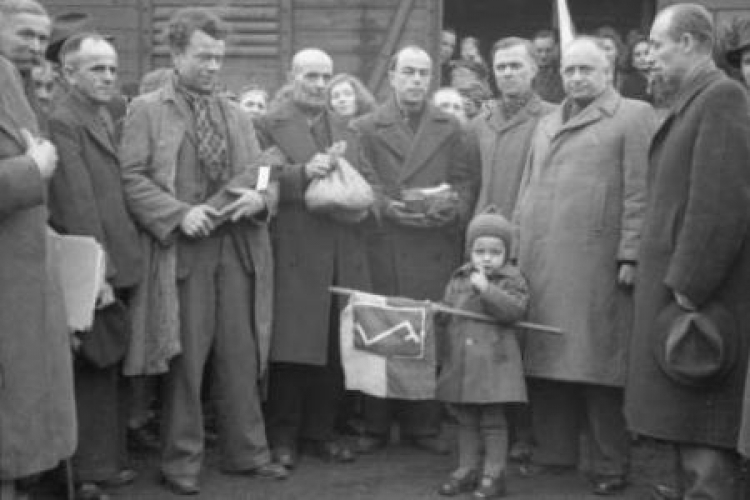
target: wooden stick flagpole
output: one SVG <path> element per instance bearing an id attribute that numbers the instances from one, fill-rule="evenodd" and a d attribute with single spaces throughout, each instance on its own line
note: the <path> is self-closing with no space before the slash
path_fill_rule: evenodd
<path id="1" fill-rule="evenodd" d="M 483 314 L 451 307 L 440 303 L 436 303 L 428 300 L 419 301 L 427 306 L 437 311 L 491 323 L 498 323 L 497 319 L 491 316 Z M 563 334 L 563 330 L 554 327 L 525 321 L 515 322 L 514 326 L 521 328 L 529 329 L 544 333 L 559 335 Z M 356 294 L 373 295 L 373 293 L 365 292 L 349 288 L 334 286 L 328 287 L 332 293 L 342 295 L 351 295 Z"/>

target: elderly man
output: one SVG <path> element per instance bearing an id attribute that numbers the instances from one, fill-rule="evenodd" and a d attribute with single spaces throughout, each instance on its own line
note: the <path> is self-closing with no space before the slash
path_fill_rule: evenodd
<path id="1" fill-rule="evenodd" d="M 334 143 L 341 141 L 346 144 L 345 158 L 356 167 L 356 146 L 352 141 L 352 134 L 330 115 L 326 108 L 325 88 L 332 75 L 333 63 L 327 54 L 317 49 L 304 49 L 294 56 L 290 73 L 291 98 L 276 110 L 258 119 L 258 135 L 263 148 L 274 148 L 280 155 L 280 206 L 274 229 L 276 293 L 268 409 L 270 437 L 278 462 L 294 467 L 299 444 L 303 444 L 308 452 L 330 462 L 349 462 L 355 459 L 352 449 L 335 435 L 334 427 L 343 392 L 343 376 L 340 363 L 338 318 L 341 306 L 327 288 L 334 285 L 368 289 L 370 285 L 362 235 L 355 224 L 345 224 L 326 214 L 312 212 L 305 206 L 304 193 L 311 181 L 326 176 L 334 162 L 328 151 Z"/>
<path id="2" fill-rule="evenodd" d="M 62 66 L 71 91 L 62 97 L 49 121 L 51 138 L 60 153 L 60 165 L 50 185 L 50 210 L 54 227 L 61 233 L 95 237 L 107 254 L 106 281 L 93 331 L 79 335 L 83 342 L 90 342 L 93 335 L 110 339 L 128 339 L 127 322 L 120 322 L 126 315 L 125 303 L 130 292 L 142 277 L 142 263 L 137 230 L 127 211 L 121 185 L 115 128 L 106 105 L 115 93 L 118 62 L 115 49 L 98 34 L 85 32 L 71 36 L 61 49 Z M 127 342 L 120 340 L 109 344 L 120 354 L 110 359 L 102 359 L 82 348 L 75 365 L 76 399 L 79 424 L 79 443 L 73 462 L 81 496 L 92 498 L 102 495 L 99 487 L 120 485 L 133 481 L 136 473 L 126 467 L 124 446 L 119 436 L 125 431 L 125 417 L 122 413 L 124 394 L 120 394 L 120 362 L 127 349 Z"/>
<path id="3" fill-rule="evenodd" d="M 538 67 L 538 71 L 535 76 L 533 84 L 534 89 L 540 96 L 544 100 L 553 103 L 560 103 L 565 97 L 565 92 L 559 70 L 559 49 L 556 36 L 554 32 L 550 30 L 541 30 L 534 35 L 533 42 Z"/>
<path id="4" fill-rule="evenodd" d="M 629 457 L 628 439 L 621 407 L 630 334 L 631 294 L 645 201 L 647 152 L 655 121 L 653 110 L 645 103 L 623 99 L 608 83 L 610 67 L 595 38 L 580 38 L 565 48 L 562 60 L 562 74 L 567 96 L 561 107 L 541 120 L 532 142 L 525 187 L 519 203 L 520 242 L 519 263 L 530 284 L 532 301 L 529 320 L 562 328 L 562 336 L 528 332 L 525 339 L 524 363 L 530 382 L 530 400 L 538 448 L 533 457 L 538 465 L 559 469 L 578 465 L 580 432 L 585 428 L 590 430 L 594 492 L 607 495 L 626 487 Z"/>
<path id="5" fill-rule="evenodd" d="M 711 13 L 696 4 L 678 4 L 660 11 L 650 32 L 655 83 L 669 93 L 671 105 L 651 147 L 648 204 L 643 228 L 635 297 L 635 318 L 625 410 L 631 430 L 675 443 L 686 499 L 731 499 L 738 492 L 738 458 L 734 452 L 739 432 L 750 334 L 750 238 L 748 234 L 750 195 L 750 111 L 745 90 L 715 67 L 713 60 L 714 30 Z"/>
<path id="6" fill-rule="evenodd" d="M 540 118 L 551 112 L 554 106 L 542 100 L 532 87 L 537 68 L 531 42 L 520 38 L 511 37 L 500 40 L 493 46 L 491 54 L 495 79 L 500 95 L 492 110 L 471 123 L 469 134 L 472 154 L 480 155 L 475 162 L 481 164 L 481 182 L 475 212 L 479 213 L 491 205 L 498 206 L 501 214 L 510 219 L 516 206 L 517 196 L 532 136 Z"/>
<path id="7" fill-rule="evenodd" d="M 461 125 L 455 119 L 428 102 L 427 95 L 433 67 L 429 54 L 417 46 L 406 46 L 392 58 L 389 77 L 393 95 L 388 101 L 353 125 L 359 130 L 363 159 L 376 171 L 375 186 L 378 193 L 379 224 L 372 228 L 368 248 L 374 288 L 377 293 L 423 299 L 440 300 L 451 273 L 460 264 L 463 225 L 472 206 L 474 186 L 471 177 Z M 367 397 L 364 406 L 366 435 L 359 442 L 359 449 L 365 452 L 384 446 L 390 436 L 391 418 L 399 412 L 402 439 L 420 448 L 439 453 L 447 452 L 445 444 L 439 439 L 440 408 L 435 401 L 412 401 L 380 399 Z M 426 207 L 426 212 L 409 210 L 401 201 L 406 190 L 435 187 L 445 183 L 450 186 L 449 202 Z"/>
<path id="8" fill-rule="evenodd" d="M 285 468 L 271 462 L 260 405 L 259 380 L 265 374 L 270 332 L 272 262 L 267 223 L 275 209 L 277 188 L 255 167 L 260 153 L 250 116 L 217 92 L 217 78 L 225 52 L 226 25 L 208 9 L 188 8 L 177 11 L 168 24 L 168 35 L 175 72 L 173 79 L 158 90 L 135 100 L 125 123 L 120 154 L 126 198 L 131 213 L 150 238 L 148 277 L 139 293 L 150 298 L 143 307 L 162 331 L 149 333 L 170 336 L 178 329 L 180 353 L 171 362 L 164 393 L 162 475 L 167 486 L 178 494 L 197 494 L 204 447 L 201 387 L 208 356 L 212 353 L 221 449 L 221 470 L 230 473 L 246 473 L 275 478 L 287 477 Z"/>
<path id="9" fill-rule="evenodd" d="M 0 417 L 0 492 L 12 496 L 13 480 L 52 468 L 60 461 L 72 455 L 76 444 L 76 429 L 70 349 L 64 307 L 55 274 L 52 250 L 47 243 L 46 181 L 53 175 L 57 160 L 56 148 L 48 141 L 40 138 L 37 120 L 24 94 L 22 76 L 26 76 L 41 57 L 50 29 L 50 20 L 44 9 L 35 0 L 0 1 L 0 284 Z"/>

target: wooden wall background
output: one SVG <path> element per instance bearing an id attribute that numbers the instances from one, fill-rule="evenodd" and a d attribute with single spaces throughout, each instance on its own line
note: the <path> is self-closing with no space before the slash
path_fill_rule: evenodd
<path id="1" fill-rule="evenodd" d="M 214 7 L 232 27 L 223 73 L 223 82 L 234 91 L 249 83 L 258 83 L 274 91 L 284 82 L 291 57 L 297 50 L 307 47 L 319 47 L 334 57 L 334 71 L 353 73 L 367 82 L 376 70 L 381 71 L 392 50 L 407 42 L 419 43 L 437 57 L 442 15 L 442 0 L 55 0 L 48 2 L 51 15 L 72 11 L 88 12 L 94 17 L 97 27 L 104 33 L 113 35 L 121 58 L 121 83 L 138 81 L 143 74 L 153 68 L 169 65 L 169 53 L 164 34 L 166 22 L 175 10 L 189 5 Z M 385 80 L 382 76 L 378 80 L 379 93 L 385 93 Z"/>

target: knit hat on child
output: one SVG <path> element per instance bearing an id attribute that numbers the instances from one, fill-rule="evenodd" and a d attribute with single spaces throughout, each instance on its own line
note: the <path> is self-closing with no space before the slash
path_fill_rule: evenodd
<path id="1" fill-rule="evenodd" d="M 485 236 L 490 236 L 499 238 L 505 243 L 506 252 L 510 252 L 512 247 L 513 235 L 513 226 L 499 212 L 496 206 L 491 205 L 472 219 L 468 226 L 466 236 L 466 251 L 470 253 L 474 242 L 478 237 Z"/>

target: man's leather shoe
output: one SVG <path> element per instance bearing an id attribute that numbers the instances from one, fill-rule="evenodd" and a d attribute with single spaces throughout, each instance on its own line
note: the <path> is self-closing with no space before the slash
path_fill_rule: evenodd
<path id="1" fill-rule="evenodd" d="M 271 462 L 260 466 L 250 471 L 251 474 L 259 477 L 278 480 L 288 479 L 289 473 L 285 466 Z"/>
<path id="2" fill-rule="evenodd" d="M 110 496 L 105 493 L 98 485 L 91 482 L 83 482 L 76 487 L 74 496 L 75 500 L 109 500 Z"/>
<path id="3" fill-rule="evenodd" d="M 447 455 L 450 451 L 446 442 L 439 437 L 433 436 L 429 436 L 427 437 L 421 437 L 413 438 L 408 441 L 410 445 L 421 450 L 429 452 L 438 455 Z"/>
<path id="4" fill-rule="evenodd" d="M 624 476 L 618 475 L 611 476 L 600 476 L 594 479 L 592 490 L 594 494 L 604 496 L 613 495 L 622 491 L 628 486 L 628 481 Z"/>
<path id="5" fill-rule="evenodd" d="M 317 441 L 309 443 L 305 450 L 310 454 L 328 462 L 347 463 L 355 461 L 356 457 L 353 451 L 347 444 L 334 441 Z"/>
<path id="6" fill-rule="evenodd" d="M 479 483 L 478 487 L 473 493 L 472 497 L 479 500 L 492 499 L 501 497 L 506 494 L 506 488 L 504 475 L 497 476 L 499 477 L 484 476 Z"/>
<path id="7" fill-rule="evenodd" d="M 175 494 L 180 495 L 197 495 L 200 491 L 198 484 L 197 478 L 190 476 L 186 476 L 178 477 L 176 476 L 162 475 L 162 483 Z"/>
<path id="8" fill-rule="evenodd" d="M 458 477 L 452 474 L 447 481 L 440 486 L 438 493 L 443 496 L 454 496 L 474 490 L 477 486 L 478 482 L 478 475 L 477 471 L 472 469 L 462 476 Z"/>
<path id="9" fill-rule="evenodd" d="M 357 453 L 364 454 L 369 454 L 383 448 L 387 446 L 387 441 L 385 438 L 376 436 L 368 435 L 363 435 L 358 438 L 356 442 L 355 446 Z"/>
<path id="10" fill-rule="evenodd" d="M 106 488 L 115 488 L 124 486 L 133 483 L 138 476 L 138 474 L 134 469 L 126 468 L 122 469 L 112 476 L 104 480 L 95 482 L 97 485 Z"/>
<path id="11" fill-rule="evenodd" d="M 292 448 L 284 446 L 275 447 L 272 453 L 273 460 L 287 469 L 293 469 L 296 464 L 296 452 Z"/>
<path id="12" fill-rule="evenodd" d="M 678 488 L 663 484 L 652 484 L 651 487 L 652 493 L 651 498 L 654 500 L 678 500 L 682 499 L 683 495 Z"/>

